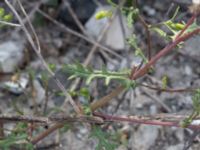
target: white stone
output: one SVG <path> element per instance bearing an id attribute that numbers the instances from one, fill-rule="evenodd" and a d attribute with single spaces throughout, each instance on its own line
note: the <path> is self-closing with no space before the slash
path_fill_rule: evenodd
<path id="1" fill-rule="evenodd" d="M 130 140 L 130 145 L 132 149 L 137 150 L 146 150 L 150 148 L 151 146 L 155 144 L 157 138 L 159 133 L 159 128 L 161 127 L 157 126 L 141 125 L 140 126 L 137 131 L 133 133 L 133 135 Z"/>
<path id="2" fill-rule="evenodd" d="M 41 103 L 45 98 L 45 91 L 41 85 L 38 80 L 34 80 L 33 83 L 33 85 L 35 89 L 36 95 L 35 100 L 36 98 L 37 103 Z"/>
<path id="3" fill-rule="evenodd" d="M 15 94 L 19 94 L 23 93 L 24 89 L 27 87 L 28 83 L 28 77 L 25 75 L 21 75 L 18 81 L 16 82 L 11 81 L 7 81 L 3 83 L 3 88 L 4 88 L 11 92 Z"/>
<path id="4" fill-rule="evenodd" d="M 23 43 L 19 42 L 7 41 L 9 42 L 7 42 L 0 44 L 0 72 L 9 73 L 15 71 L 15 70 L 18 66 L 19 65 L 22 63 L 24 55 L 23 52 L 23 47 L 24 47 Z"/>
<path id="5" fill-rule="evenodd" d="M 200 4 L 200 0 L 193 0 L 191 1 L 195 4 Z"/>
<path id="6" fill-rule="evenodd" d="M 170 146 L 165 149 L 167 150 L 183 150 L 184 146 L 185 145 L 181 143 L 179 144 Z"/>
<path id="7" fill-rule="evenodd" d="M 120 17 L 118 14 L 113 20 L 111 25 L 110 26 L 103 39 L 103 44 L 115 50 L 121 50 L 125 49 L 127 44 L 126 45 L 125 39 L 127 38 L 131 35 L 132 31 L 132 29 L 128 28 L 127 23 L 125 17 L 122 16 L 122 23 L 124 27 L 125 31 L 125 38 L 123 36 L 123 31 L 120 22 Z M 110 10 L 113 8 L 109 6 L 102 6 L 104 7 L 99 7 L 90 19 L 86 22 L 85 26 L 88 35 L 93 37 L 96 39 L 98 38 L 101 33 L 101 32 L 106 25 L 109 21 L 109 19 L 107 18 L 105 18 L 98 20 L 95 18 L 95 14 L 101 10 Z"/>
<path id="8" fill-rule="evenodd" d="M 192 70 L 190 66 L 188 65 L 186 65 L 184 69 L 185 69 L 185 74 L 187 75 L 191 75 L 192 74 Z"/>

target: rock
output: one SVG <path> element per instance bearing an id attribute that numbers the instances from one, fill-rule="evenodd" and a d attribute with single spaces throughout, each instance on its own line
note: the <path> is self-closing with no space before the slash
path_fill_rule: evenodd
<path id="1" fill-rule="evenodd" d="M 143 9 L 144 9 L 144 12 L 146 12 L 148 16 L 155 16 L 156 12 L 154 8 L 148 7 L 150 6 L 145 5 Z"/>
<path id="2" fill-rule="evenodd" d="M 194 36 L 196 37 L 191 38 L 185 42 L 185 45 L 181 51 L 182 52 L 186 55 L 190 56 L 191 57 L 197 58 L 197 60 L 200 56 L 199 46 L 200 38 L 199 36 Z"/>
<path id="3" fill-rule="evenodd" d="M 115 50 L 120 50 L 125 49 L 126 43 L 125 44 L 125 39 L 131 35 L 132 31 L 131 29 L 127 27 L 127 25 L 125 17 L 122 16 L 122 21 L 125 31 L 125 38 L 123 36 L 123 31 L 121 27 L 120 20 L 120 16 L 118 15 L 113 19 L 112 23 L 109 28 L 104 37 L 102 43 L 103 44 Z M 105 18 L 98 20 L 95 18 L 95 14 L 101 10 L 108 10 L 113 9 L 109 6 L 104 6 L 96 9 L 96 11 L 90 19 L 86 22 L 85 26 L 88 35 L 93 37 L 97 39 L 104 27 L 109 21 L 109 19 L 107 18 Z"/>
<path id="4" fill-rule="evenodd" d="M 20 66 L 23 62 L 23 58 L 24 56 L 23 51 L 24 47 L 23 43 L 19 42 L 7 41 L 9 42 L 7 42 L 0 44 L 0 72 L 6 73 L 10 73 L 15 71 L 16 68 Z"/>
<path id="5" fill-rule="evenodd" d="M 129 143 L 131 148 L 135 150 L 147 150 L 155 143 L 159 133 L 159 128 L 161 128 L 157 126 L 141 125 L 140 125 L 137 131 L 133 133 L 133 134 L 129 141 L 131 143 Z"/>
<path id="6" fill-rule="evenodd" d="M 173 145 L 166 148 L 166 150 L 183 150 L 184 146 L 184 144 L 180 143 L 182 144 Z"/>
<path id="7" fill-rule="evenodd" d="M 107 0 L 96 1 L 86 0 L 68 0 L 68 2 L 71 7 L 79 20 L 82 24 L 85 24 L 94 12 L 97 7 L 97 5 L 104 5 L 108 4 Z M 69 12 L 65 2 L 63 2 L 60 11 L 58 9 L 58 20 L 59 20 L 71 28 L 75 29 L 79 30 L 78 29 L 77 25 Z M 120 1 L 118 0 L 112 0 L 113 2 L 117 3 Z"/>
<path id="8" fill-rule="evenodd" d="M 84 23 L 90 18 L 91 14 L 93 14 L 96 8 L 96 6 L 94 2 L 95 1 L 87 0 L 68 0 L 69 4 L 74 11 L 74 12 L 77 16 L 79 20 L 83 23 Z M 60 20 L 68 26 L 72 27 L 73 28 L 77 29 L 77 26 L 69 12 L 66 5 L 63 5 L 61 10 L 58 14 L 58 19 Z"/>
<path id="9" fill-rule="evenodd" d="M 12 93 L 15 94 L 19 95 L 20 93 L 21 95 L 27 86 L 28 84 L 28 79 L 27 75 L 20 75 L 20 77 L 18 81 L 17 82 L 11 81 L 6 81 L 2 84 L 2 88 L 6 89 Z"/>
<path id="10" fill-rule="evenodd" d="M 36 101 L 38 104 L 42 102 L 45 98 L 45 91 L 41 85 L 38 80 L 34 80 L 33 83 L 33 85 L 35 89 L 36 96 L 35 97 Z"/>
<path id="11" fill-rule="evenodd" d="M 125 145 L 121 145 L 115 150 L 128 150 Z"/>

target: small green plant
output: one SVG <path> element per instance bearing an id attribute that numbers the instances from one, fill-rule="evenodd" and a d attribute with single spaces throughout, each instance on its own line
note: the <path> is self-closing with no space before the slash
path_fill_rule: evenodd
<path id="1" fill-rule="evenodd" d="M 103 150 L 101 149 L 110 150 L 115 150 L 117 148 L 118 144 L 117 144 L 113 141 L 111 139 L 112 135 L 109 134 L 104 131 L 103 132 L 101 128 L 97 126 L 93 126 L 90 136 L 90 138 L 96 138 L 98 141 L 98 143 L 96 147 L 96 150 Z"/>
<path id="2" fill-rule="evenodd" d="M 194 94 L 192 98 L 193 106 L 193 111 L 189 117 L 185 118 L 181 124 L 181 126 L 185 128 L 192 123 L 193 119 L 194 121 L 196 117 L 200 115 L 200 89 L 197 89 Z"/>
<path id="3" fill-rule="evenodd" d="M 0 21 L 6 22 L 10 22 L 13 18 L 13 15 L 10 13 L 6 13 L 4 8 L 0 7 Z M 1 27 L 5 26 L 5 24 L 0 24 L 0 28 Z"/>
<path id="4" fill-rule="evenodd" d="M 92 81 L 94 79 L 101 78 L 105 79 L 105 85 L 109 85 L 110 81 L 113 80 L 118 81 L 128 88 L 131 87 L 135 87 L 136 85 L 136 84 L 132 79 L 131 81 L 128 77 L 130 74 L 130 70 L 120 71 L 109 71 L 103 67 L 102 70 L 95 70 L 89 67 L 84 67 L 82 64 L 78 63 L 77 63 L 72 65 L 69 64 L 63 65 L 63 70 L 72 75 L 68 78 L 71 79 L 72 79 L 80 77 L 86 79 L 86 84 L 89 85 Z"/>
<path id="5" fill-rule="evenodd" d="M 23 123 L 18 123 L 15 128 L 8 136 L 3 139 L 0 140 L 0 149 L 4 150 L 8 150 L 16 148 L 28 150 L 33 150 L 33 145 L 29 142 L 27 133 L 25 132 L 27 129 L 27 124 Z"/>

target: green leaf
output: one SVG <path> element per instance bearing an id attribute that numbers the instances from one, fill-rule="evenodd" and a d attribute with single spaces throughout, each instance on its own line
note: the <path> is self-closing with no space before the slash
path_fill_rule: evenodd
<path id="1" fill-rule="evenodd" d="M 192 99 L 193 103 L 194 110 L 199 113 L 200 113 L 200 89 L 197 89 L 195 92 L 195 93 Z"/>
<path id="2" fill-rule="evenodd" d="M 48 66 L 50 69 L 50 70 L 54 72 L 56 69 L 56 65 L 54 64 L 48 64 Z"/>
<path id="3" fill-rule="evenodd" d="M 5 15 L 5 11 L 4 8 L 0 8 L 0 18 L 1 18 Z"/>
<path id="4" fill-rule="evenodd" d="M 118 145 L 115 143 L 110 139 L 112 135 L 109 134 L 101 130 L 101 128 L 97 126 L 93 126 L 90 136 L 90 138 L 94 138 L 98 139 L 98 143 L 96 147 L 96 150 L 114 150 L 116 149 Z"/>
<path id="5" fill-rule="evenodd" d="M 13 19 L 13 15 L 12 14 L 8 14 L 2 17 L 4 18 L 1 20 L 8 22 L 9 22 Z"/>
<path id="6" fill-rule="evenodd" d="M 168 78 L 165 74 L 162 78 L 162 88 L 165 89 L 166 89 L 168 82 Z"/>
<path id="7" fill-rule="evenodd" d="M 156 32 L 162 37 L 166 38 L 167 37 L 167 33 L 162 30 L 161 29 L 157 27 L 153 27 L 152 29 L 151 27 L 151 30 Z"/>
<path id="8" fill-rule="evenodd" d="M 86 97 L 84 98 L 89 99 L 90 97 L 90 93 L 88 89 L 86 88 L 81 88 L 79 92 L 81 96 Z"/>
<path id="9" fill-rule="evenodd" d="M 77 77 L 76 75 L 72 75 L 67 79 L 70 80 L 71 80 Z"/>
<path id="10" fill-rule="evenodd" d="M 83 108 L 84 114 L 87 115 L 92 115 L 92 111 L 90 107 L 88 105 L 84 105 Z"/>
<path id="11" fill-rule="evenodd" d="M 109 86 L 109 84 L 111 80 L 111 78 L 110 77 L 106 77 L 105 82 L 106 87 L 108 84 Z"/>
<path id="12" fill-rule="evenodd" d="M 136 49 L 135 54 L 137 56 L 141 58 L 142 58 L 142 59 L 146 64 L 148 61 L 148 60 L 143 53 L 141 49 Z"/>
<path id="13" fill-rule="evenodd" d="M 107 1 L 111 6 L 115 7 L 119 6 L 111 0 L 107 0 Z"/>
<path id="14" fill-rule="evenodd" d="M 180 6 L 178 6 L 175 11 L 171 19 L 169 20 L 174 20 L 178 13 L 180 8 Z"/>
<path id="15" fill-rule="evenodd" d="M 134 21 L 137 17 L 139 13 L 139 10 L 137 9 L 132 8 L 134 7 L 130 7 L 128 11 L 127 20 L 127 24 L 129 28 L 131 28 L 134 22 Z"/>
<path id="16" fill-rule="evenodd" d="M 88 78 L 87 76 L 86 85 L 89 85 L 92 81 L 94 77 L 93 75 L 90 75 Z"/>
<path id="17" fill-rule="evenodd" d="M 123 80 L 127 80 L 130 73 L 130 70 L 118 71 L 118 72 L 106 70 L 107 69 L 102 67 L 102 70 L 96 70 L 86 67 L 83 66 L 79 64 L 73 64 L 75 65 L 66 64 L 68 65 L 63 65 L 63 68 L 65 72 L 70 74 L 71 76 L 67 79 L 80 78 L 78 77 L 83 78 L 87 81 L 86 82 L 87 85 L 91 83 L 93 79 L 98 79 L 102 78 L 105 79 L 105 84 L 108 85 L 112 79 L 113 80 L 119 81 L 121 82 Z"/>
<path id="18" fill-rule="evenodd" d="M 200 115 L 200 89 L 196 89 L 194 94 L 192 98 L 193 104 L 193 111 L 191 115 L 183 120 L 181 123 L 181 126 L 185 128 L 192 123 L 192 122 L 196 117 Z"/>
<path id="19" fill-rule="evenodd" d="M 111 18 L 112 16 L 112 12 L 107 10 L 102 10 L 100 11 L 95 14 L 95 18 L 98 20 L 105 18 Z"/>

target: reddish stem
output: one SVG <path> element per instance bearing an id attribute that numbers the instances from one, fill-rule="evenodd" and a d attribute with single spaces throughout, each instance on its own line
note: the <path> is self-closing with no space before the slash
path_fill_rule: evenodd
<path id="1" fill-rule="evenodd" d="M 164 48 L 149 61 L 143 68 L 139 70 L 133 75 L 132 79 L 136 79 L 146 74 L 147 73 L 149 68 L 157 62 L 160 58 L 168 53 L 181 42 L 187 39 L 195 34 L 199 33 L 200 32 L 200 28 L 197 29 L 193 31 L 182 36 L 181 36 L 188 27 L 193 23 L 196 18 L 196 17 L 195 13 L 189 20 L 183 29 L 177 36 L 173 42 L 169 44 Z"/>
<path id="2" fill-rule="evenodd" d="M 196 18 L 196 14 L 193 14 L 193 15 L 189 20 L 185 26 L 178 35 L 177 35 L 175 39 L 179 38 L 186 30 L 195 20 Z"/>
<path id="3" fill-rule="evenodd" d="M 146 74 L 147 73 L 149 68 L 157 62 L 160 58 L 168 53 L 174 49 L 172 48 L 175 48 L 180 42 L 184 41 L 194 35 L 199 33 L 200 32 L 200 28 L 196 29 L 195 30 L 180 37 L 176 39 L 175 40 L 175 41 L 170 44 L 169 44 L 164 48 L 156 55 L 142 68 L 136 72 L 132 78 L 132 79 L 136 79 Z"/>
<path id="4" fill-rule="evenodd" d="M 110 115 L 94 112 L 94 115 L 100 117 L 104 119 L 104 121 L 113 122 L 127 122 L 131 123 L 152 125 L 161 126 L 168 126 L 173 127 L 171 126 L 177 127 L 181 127 L 183 128 L 181 124 L 183 119 L 181 121 L 180 119 L 182 118 L 177 118 L 176 116 L 173 118 L 178 120 L 174 120 L 170 121 L 170 119 L 167 120 L 165 116 L 164 116 L 160 118 L 155 119 L 154 117 L 150 117 L 132 116 L 128 117 L 116 116 Z M 200 129 L 200 125 L 188 125 L 187 128 L 194 129 Z"/>
<path id="5" fill-rule="evenodd" d="M 171 93 L 182 92 L 193 92 L 198 88 L 180 88 L 178 89 L 179 88 L 175 89 L 168 88 L 164 89 L 160 87 L 155 87 L 143 84 L 139 84 L 137 85 L 142 86 L 148 88 L 152 90 L 155 90 L 161 92 L 167 92 Z"/>

